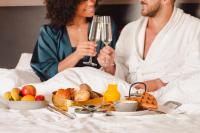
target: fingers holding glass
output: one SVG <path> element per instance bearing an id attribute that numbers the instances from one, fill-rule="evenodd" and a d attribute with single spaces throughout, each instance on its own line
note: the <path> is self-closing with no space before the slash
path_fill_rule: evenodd
<path id="1" fill-rule="evenodd" d="M 92 57 L 96 56 L 96 47 L 97 45 L 93 42 L 84 42 L 80 43 L 77 47 L 76 52 L 77 55 L 80 59 L 84 57 L 85 56 L 92 56 Z"/>
<path id="2" fill-rule="evenodd" d="M 100 21 L 101 23 L 100 18 L 99 16 L 94 16 L 92 21 L 89 35 L 89 41 L 99 42 L 98 41 L 100 40 L 101 30 L 101 26 L 100 23 L 101 25 Z M 97 66 L 96 62 L 95 64 L 94 62 L 93 64 L 92 57 L 91 55 L 90 58 L 88 62 L 83 62 L 84 64 L 92 66 Z"/>
<path id="3" fill-rule="evenodd" d="M 101 66 L 106 67 L 110 66 L 114 64 L 114 58 L 115 54 L 114 53 L 114 49 L 113 49 L 109 46 L 104 47 L 102 50 L 101 50 L 99 55 L 98 56 L 98 61 Z"/>

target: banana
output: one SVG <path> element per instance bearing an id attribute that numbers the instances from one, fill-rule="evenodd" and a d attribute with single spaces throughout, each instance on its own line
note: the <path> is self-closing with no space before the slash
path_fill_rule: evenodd
<path id="1" fill-rule="evenodd" d="M 11 95 L 14 100 L 15 101 L 19 101 L 20 99 L 20 94 L 19 96 L 20 92 L 20 89 L 16 88 L 13 88 L 11 91 Z"/>
<path id="2" fill-rule="evenodd" d="M 12 100 L 11 92 L 7 91 L 9 92 L 5 92 L 3 95 L 3 99 L 6 100 Z"/>

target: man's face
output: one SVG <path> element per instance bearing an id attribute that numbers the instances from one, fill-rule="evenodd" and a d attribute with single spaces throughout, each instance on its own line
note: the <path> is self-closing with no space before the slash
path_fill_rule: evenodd
<path id="1" fill-rule="evenodd" d="M 158 11 L 160 10 L 161 4 L 161 0 L 140 0 L 141 8 L 141 13 L 143 16 L 147 16 L 151 17 L 155 16 Z"/>

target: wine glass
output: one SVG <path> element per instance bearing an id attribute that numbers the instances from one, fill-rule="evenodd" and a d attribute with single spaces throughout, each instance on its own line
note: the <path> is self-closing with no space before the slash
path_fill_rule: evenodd
<path id="1" fill-rule="evenodd" d="M 102 16 L 101 29 L 102 27 L 101 36 L 101 40 L 105 45 L 106 46 L 107 46 L 111 43 L 112 39 L 112 32 L 111 21 L 111 17 L 109 16 Z M 107 65 L 108 64 L 107 57 L 105 60 L 105 65 Z"/>
<path id="2" fill-rule="evenodd" d="M 101 32 L 101 17 L 96 15 L 92 17 L 94 18 L 93 19 L 92 21 L 90 30 L 89 35 L 89 39 L 88 37 L 89 41 L 93 41 L 98 42 L 100 40 Z M 95 64 L 94 62 L 93 64 L 92 57 L 91 55 L 88 62 L 84 62 L 82 63 L 88 65 L 93 66 L 97 66 L 96 62 Z"/>

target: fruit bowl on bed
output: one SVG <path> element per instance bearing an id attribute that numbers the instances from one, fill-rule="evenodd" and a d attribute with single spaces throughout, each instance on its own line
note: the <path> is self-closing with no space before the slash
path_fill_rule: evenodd
<path id="1" fill-rule="evenodd" d="M 46 107 L 48 104 L 49 103 L 45 100 L 45 96 L 41 95 L 36 95 L 36 88 L 32 85 L 25 85 L 27 86 L 23 86 L 22 89 L 16 88 L 11 89 L 11 91 L 8 91 L 3 94 L 3 97 L 5 105 L 9 108 L 12 109 L 26 110 L 31 109 L 37 109 Z"/>

